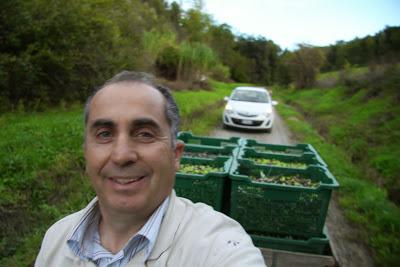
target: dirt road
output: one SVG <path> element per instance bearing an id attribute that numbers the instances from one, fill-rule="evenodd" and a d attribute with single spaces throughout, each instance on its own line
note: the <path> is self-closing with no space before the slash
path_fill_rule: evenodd
<path id="1" fill-rule="evenodd" d="M 329 207 L 326 223 L 334 252 L 340 267 L 375 267 L 369 250 L 365 245 L 360 242 L 361 238 L 359 237 L 357 229 L 353 227 L 345 217 L 342 211 L 336 201 L 336 197 L 334 195 Z M 273 129 L 271 133 L 267 133 L 250 131 L 233 129 L 223 129 L 222 124 L 213 131 L 211 136 L 220 137 L 227 137 L 236 136 L 254 139 L 262 142 L 276 144 L 294 144 L 296 142 L 281 117 L 274 110 L 275 118 Z"/>

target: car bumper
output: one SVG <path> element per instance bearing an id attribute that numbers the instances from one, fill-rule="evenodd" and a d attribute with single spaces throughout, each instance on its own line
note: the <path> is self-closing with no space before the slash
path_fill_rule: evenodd
<path id="1" fill-rule="evenodd" d="M 257 129 L 268 130 L 272 128 L 273 122 L 273 118 L 271 117 L 265 118 L 267 117 L 259 118 L 261 117 L 253 118 L 244 117 L 236 115 L 231 115 L 224 113 L 223 116 L 223 121 L 224 125 L 225 125 L 238 128 L 249 129 Z"/>

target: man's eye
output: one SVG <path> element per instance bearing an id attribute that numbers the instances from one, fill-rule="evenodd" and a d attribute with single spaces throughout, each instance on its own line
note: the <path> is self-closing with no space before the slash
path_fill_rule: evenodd
<path id="1" fill-rule="evenodd" d="M 103 140 L 107 140 L 111 138 L 112 136 L 112 135 L 111 131 L 103 130 L 104 131 L 99 131 L 96 136 L 98 139 Z"/>
<path id="2" fill-rule="evenodd" d="M 140 141 L 149 142 L 153 140 L 154 140 L 155 136 L 152 132 L 146 131 L 142 131 L 136 134 L 136 139 L 137 137 Z"/>

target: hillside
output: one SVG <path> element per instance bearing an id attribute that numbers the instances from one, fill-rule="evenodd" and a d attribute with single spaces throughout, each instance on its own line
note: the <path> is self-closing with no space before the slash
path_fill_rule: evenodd
<path id="1" fill-rule="evenodd" d="M 286 96 L 286 100 L 294 104 L 312 121 L 313 125 L 329 142 L 345 148 L 352 162 L 364 168 L 366 177 L 387 190 L 389 199 L 398 205 L 400 201 L 400 165 L 396 163 L 400 155 L 400 117 L 399 119 L 400 109 L 398 105 L 400 98 L 400 64 L 378 72 L 377 70 L 371 71 L 367 68 L 351 70 L 346 74 L 337 72 L 331 73 L 329 79 L 336 76 L 337 81 L 344 80 L 344 84 L 329 88 L 317 88 L 299 91 Z M 322 78 L 319 83 L 324 83 Z"/>
<path id="2" fill-rule="evenodd" d="M 275 88 L 274 95 L 280 98 L 284 103 L 277 108 L 284 116 L 299 140 L 315 145 L 322 155 L 341 184 L 339 192 L 339 202 L 347 217 L 359 227 L 368 246 L 373 250 L 376 261 L 382 266 L 391 266 L 398 261 L 400 232 L 399 185 L 399 174 L 400 168 L 398 161 L 400 154 L 400 108 L 398 104 L 400 97 L 400 64 L 390 66 L 382 66 L 372 69 L 366 68 L 348 69 L 344 71 L 327 73 L 320 76 L 318 84 L 325 86 L 299 90 Z M 312 128 L 306 128 L 301 121 L 306 120 L 311 124 Z M 293 111 L 290 107 L 294 107 L 298 111 Z"/>

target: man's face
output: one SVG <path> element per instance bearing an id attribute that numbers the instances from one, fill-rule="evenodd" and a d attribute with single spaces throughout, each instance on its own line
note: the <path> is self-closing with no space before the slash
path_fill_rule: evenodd
<path id="1" fill-rule="evenodd" d="M 174 183 L 175 172 L 179 167 L 179 159 L 183 149 L 183 144 L 178 142 L 175 149 L 171 144 L 170 127 L 164 114 L 165 104 L 164 97 L 155 89 L 142 83 L 120 82 L 105 87 L 96 94 L 91 102 L 88 120 L 86 127 L 85 153 L 86 169 L 99 200 L 101 208 L 114 212 L 134 212 L 138 215 L 148 216 L 170 193 Z"/>

